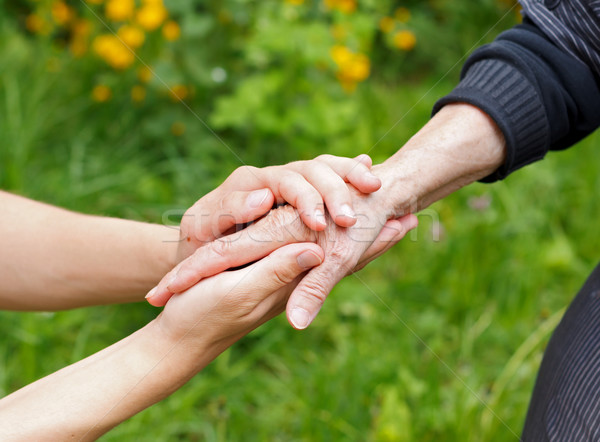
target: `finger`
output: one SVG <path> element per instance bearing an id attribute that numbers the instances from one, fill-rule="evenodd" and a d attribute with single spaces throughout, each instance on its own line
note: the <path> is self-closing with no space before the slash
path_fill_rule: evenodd
<path id="1" fill-rule="evenodd" d="M 368 168 L 370 169 L 372 166 L 372 161 L 371 157 L 367 154 L 361 154 L 354 158 L 354 159 L 362 163 Z"/>
<path id="2" fill-rule="evenodd" d="M 357 220 L 356 216 L 352 203 L 352 197 L 348 186 L 344 180 L 330 167 L 326 163 L 317 161 L 312 161 L 304 163 L 302 172 L 307 181 L 313 186 L 320 195 L 322 195 L 330 215 L 336 224 L 342 227 L 349 227 L 355 224 Z"/>
<path id="3" fill-rule="evenodd" d="M 238 271 L 243 279 L 244 283 L 256 289 L 259 288 L 265 296 L 289 284 L 297 278 L 300 274 L 320 265 L 325 259 L 324 253 L 319 245 L 312 243 L 297 243 L 284 246 L 272 252 L 270 255 L 248 267 Z"/>
<path id="4" fill-rule="evenodd" d="M 244 265 L 258 260 L 268 255 L 276 249 L 293 242 L 315 240 L 314 236 L 302 229 L 298 229 L 294 227 L 283 229 L 279 232 L 273 232 L 271 228 L 275 223 L 266 221 L 258 225 L 249 227 L 239 232 L 211 242 L 196 250 L 194 254 L 180 264 L 175 276 L 167 283 L 166 288 L 170 293 L 180 293 L 195 284 L 203 278 L 219 273 L 228 269 Z"/>
<path id="5" fill-rule="evenodd" d="M 281 169 L 269 174 L 270 189 L 277 189 L 276 196 L 278 195 L 298 210 L 301 218 L 308 227 L 316 231 L 321 231 L 325 229 L 326 225 L 323 200 L 320 193 L 299 173 Z"/>
<path id="6" fill-rule="evenodd" d="M 301 330 L 307 328 L 317 315 L 333 287 L 345 276 L 349 269 L 331 260 L 326 259 L 319 267 L 312 270 L 302 279 L 289 298 L 286 309 L 289 323 L 296 329 Z"/>
<path id="7" fill-rule="evenodd" d="M 188 216 L 194 216 L 193 229 L 194 239 L 199 242 L 207 242 L 220 237 L 232 227 L 253 221 L 266 213 L 272 208 L 274 201 L 274 196 L 270 189 L 264 188 L 252 191 L 232 191 L 223 197 L 219 193 L 209 194 L 207 199 L 202 199 L 197 203 L 197 207 L 210 207 L 210 212 L 204 208 L 204 213 L 200 210 L 190 210 Z M 212 204 L 207 201 L 211 199 L 216 199 Z M 192 238 L 183 238 L 189 242 Z"/>
<path id="8" fill-rule="evenodd" d="M 369 263 L 382 255 L 404 238 L 409 231 L 417 227 L 418 223 L 418 218 L 414 215 L 410 214 L 398 219 L 393 219 L 388 221 L 375 240 L 365 252 L 354 269 L 352 269 L 349 273 L 357 272 L 363 268 Z"/>
<path id="9" fill-rule="evenodd" d="M 369 169 L 372 164 L 371 158 L 365 154 L 360 155 L 354 159 L 333 156 L 328 154 L 317 157 L 316 159 L 325 163 L 330 167 L 343 179 L 351 184 L 363 193 L 371 193 L 376 191 L 380 188 L 382 184 L 379 178 L 372 174 Z"/>
<path id="10" fill-rule="evenodd" d="M 266 257 L 246 268 L 216 275 L 203 281 L 189 290 L 172 298 L 167 307 L 183 303 L 187 315 L 197 316 L 199 321 L 211 313 L 212 319 L 223 328 L 223 321 L 235 329 L 240 327 L 240 322 L 244 322 L 252 329 L 270 317 L 274 307 L 284 305 L 289 291 L 283 289 L 287 287 L 291 289 L 298 280 L 299 276 L 323 261 L 324 257 L 323 249 L 313 243 L 297 243 L 282 247 Z"/>
<path id="11" fill-rule="evenodd" d="M 290 206 L 285 206 L 271 211 L 269 215 L 241 231 L 206 244 L 198 249 L 189 257 L 164 276 L 155 289 L 151 290 L 146 298 L 150 304 L 159 307 L 164 305 L 174 293 L 180 293 L 186 290 L 204 278 L 217 274 L 231 268 L 247 264 L 262 258 L 276 249 L 294 242 L 316 241 L 316 234 L 307 228 L 294 209 Z"/>
<path id="12" fill-rule="evenodd" d="M 163 307 L 173 295 L 173 293 L 169 291 L 168 286 L 171 282 L 175 278 L 180 267 L 184 263 L 191 258 L 187 258 L 187 259 L 183 261 L 166 274 L 161 280 L 158 285 L 149 291 L 145 297 L 148 303 L 156 307 Z"/>

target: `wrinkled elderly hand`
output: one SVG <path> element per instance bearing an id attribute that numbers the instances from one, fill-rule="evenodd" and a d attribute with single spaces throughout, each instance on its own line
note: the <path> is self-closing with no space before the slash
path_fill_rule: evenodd
<path id="1" fill-rule="evenodd" d="M 325 206 L 335 224 L 346 227 L 356 224 L 356 215 L 350 190 L 355 188 L 366 194 L 376 191 L 381 187 L 381 180 L 368 171 L 373 163 L 368 155 L 360 155 L 353 159 L 328 155 L 322 155 L 312 160 L 294 162 L 280 166 L 273 166 L 260 169 L 248 166 L 239 167 L 217 188 L 203 197 L 187 210 L 182 219 L 180 229 L 180 240 L 174 262 L 179 263 L 209 242 L 235 231 L 237 225 L 253 221 L 267 213 L 275 203 L 288 203 L 297 208 L 301 219 L 312 230 L 321 231 L 326 228 Z M 173 293 L 181 293 L 192 285 L 181 285 L 181 279 L 174 279 L 171 271 L 146 297 L 152 305 L 163 306 Z M 213 266 L 213 261 L 209 260 L 197 268 L 197 277 L 192 284 L 203 278 L 214 275 L 226 269 L 218 266 Z M 236 254 L 237 265 L 249 263 L 244 254 Z"/>
<path id="2" fill-rule="evenodd" d="M 346 183 L 350 183 L 353 187 L 366 194 L 376 191 L 381 187 L 381 181 L 369 171 L 373 161 L 368 155 L 362 154 L 353 159 L 328 155 L 321 155 L 312 160 L 292 162 L 284 165 L 261 168 L 246 166 L 239 167 L 218 187 L 203 197 L 185 212 L 181 224 L 181 237 L 183 241 L 178 252 L 178 261 L 184 259 L 205 243 L 221 236 L 237 225 L 253 221 L 268 212 L 275 202 L 279 204 L 287 203 L 297 208 L 303 222 L 311 229 L 320 231 L 325 229 L 325 207 L 336 224 L 346 227 L 353 225 L 356 219 L 352 196 Z"/>
<path id="3" fill-rule="evenodd" d="M 398 219 L 387 220 L 384 212 L 372 209 L 382 204 L 377 194 L 367 195 L 354 191 L 354 206 L 359 208 L 356 224 L 349 228 L 340 227 L 330 221 L 324 231 L 316 232 L 306 227 L 295 209 L 288 205 L 271 211 L 267 216 L 243 230 L 218 239 L 199 248 L 196 252 L 173 269 L 163 280 L 170 280 L 173 286 L 190 287 L 199 281 L 202 268 L 209 262 L 212 269 L 226 270 L 266 256 L 279 247 L 296 242 L 316 242 L 325 252 L 324 262 L 318 267 L 310 271 L 299 283 L 287 303 L 288 320 L 297 329 L 306 328 L 316 316 L 332 288 L 346 275 L 362 268 L 369 262 L 382 254 L 403 238 L 407 232 L 416 227 L 418 221 L 414 215 L 407 215 Z M 170 296 L 159 300 L 165 304 Z"/>
<path id="4" fill-rule="evenodd" d="M 298 329 L 304 329 L 313 321 L 333 287 L 345 276 L 362 268 L 371 261 L 384 253 L 401 239 L 418 224 L 416 216 L 411 214 L 395 219 L 388 220 L 382 199 L 385 194 L 360 195 L 356 193 L 354 203 L 357 210 L 357 223 L 349 228 L 342 228 L 329 222 L 325 232 L 319 232 L 317 242 L 325 251 L 325 260 L 320 266 L 310 271 L 300 282 L 290 297 L 286 307 L 288 319 L 291 325 Z"/>

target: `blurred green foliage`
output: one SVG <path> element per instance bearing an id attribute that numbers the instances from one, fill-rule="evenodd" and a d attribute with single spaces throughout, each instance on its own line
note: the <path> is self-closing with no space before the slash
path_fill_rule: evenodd
<path id="1" fill-rule="evenodd" d="M 83 212 L 159 222 L 168 209 L 185 208 L 216 185 L 241 163 L 263 166 L 329 153 L 350 156 L 368 151 L 378 162 L 392 154 L 427 120 L 432 104 L 456 83 L 461 62 L 470 51 L 515 23 L 516 9 L 511 1 L 273 1 L 227 0 L 169 2 L 168 13 L 152 9 L 140 23 L 137 13 L 150 2 L 112 5 L 102 1 L 73 2 L 0 0 L 0 188 Z M 424 211 L 418 232 L 354 278 L 347 278 L 336 288 L 314 325 L 304 333 L 294 332 L 281 317 L 252 333 L 170 398 L 130 420 L 106 436 L 104 440 L 304 440 L 451 441 L 514 440 L 521 427 L 543 346 L 561 311 L 596 262 L 600 241 L 591 229 L 600 212 L 595 202 L 600 180 L 592 160 L 600 142 L 596 134 L 577 147 L 492 186 L 474 185 Z M 157 314 L 147 305 L 101 307 L 58 313 L 1 313 L 0 328 L 5 337 L 0 349 L 0 390 L 5 394 L 102 348 L 137 329 Z M 137 44 L 137 58 L 126 55 L 111 36 L 126 25 L 143 31 L 143 44 L 135 32 L 124 33 Z"/>

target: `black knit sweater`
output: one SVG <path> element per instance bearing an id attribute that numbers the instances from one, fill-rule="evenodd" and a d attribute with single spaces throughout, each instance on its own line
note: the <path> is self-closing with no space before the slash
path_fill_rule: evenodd
<path id="1" fill-rule="evenodd" d="M 528 164 L 544 157 L 547 151 L 565 149 L 583 138 L 600 126 L 600 31 L 600 5 L 600 1 L 570 0 L 522 1 L 525 16 L 523 24 L 503 33 L 492 43 L 479 48 L 470 56 L 462 70 L 460 84 L 448 95 L 434 105 L 434 114 L 446 104 L 460 102 L 469 103 L 483 110 L 495 121 L 504 134 L 507 146 L 507 157 L 504 165 L 482 181 L 493 182 Z"/>

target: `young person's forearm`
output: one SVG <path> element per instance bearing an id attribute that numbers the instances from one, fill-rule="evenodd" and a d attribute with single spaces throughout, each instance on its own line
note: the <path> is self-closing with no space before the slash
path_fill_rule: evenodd
<path id="1" fill-rule="evenodd" d="M 0 278 L 3 282 L 0 292 L 0 308 L 23 310 L 55 310 L 82 306 L 142 300 L 145 293 L 174 265 L 175 252 L 179 235 L 177 230 L 162 226 L 119 219 L 82 215 L 26 199 L 0 191 L 0 236 L 3 252 L 0 256 Z"/>
<path id="2" fill-rule="evenodd" d="M 185 383 L 228 347 L 258 326 L 281 312 L 290 293 L 298 282 L 300 276 L 323 261 L 323 251 L 318 245 L 311 243 L 299 243 L 282 246 L 266 257 L 242 269 L 221 273 L 201 281 L 188 291 L 171 298 L 159 316 L 145 327 L 117 343 L 79 362 L 35 382 L 0 400 L 0 440 L 46 441 L 67 440 L 93 440 L 131 416 L 166 397 Z"/>
<path id="3" fill-rule="evenodd" d="M 155 320 L 145 327 L 115 344 L 87 358 L 35 382 L 0 400 L 0 440 L 34 440 L 38 441 L 77 440 L 94 440 L 121 422 L 173 393 L 223 351 L 230 342 L 219 345 L 203 343 L 191 346 L 186 343 L 174 341 L 162 332 Z"/>
<path id="4" fill-rule="evenodd" d="M 404 147 L 382 164 L 374 167 L 374 172 L 382 179 L 385 198 L 385 206 L 389 216 L 399 216 L 406 213 L 418 211 L 464 186 L 490 174 L 503 164 L 505 157 L 505 141 L 502 133 L 493 121 L 483 112 L 477 108 L 467 104 L 455 104 L 445 106 L 413 137 L 408 141 Z"/>

